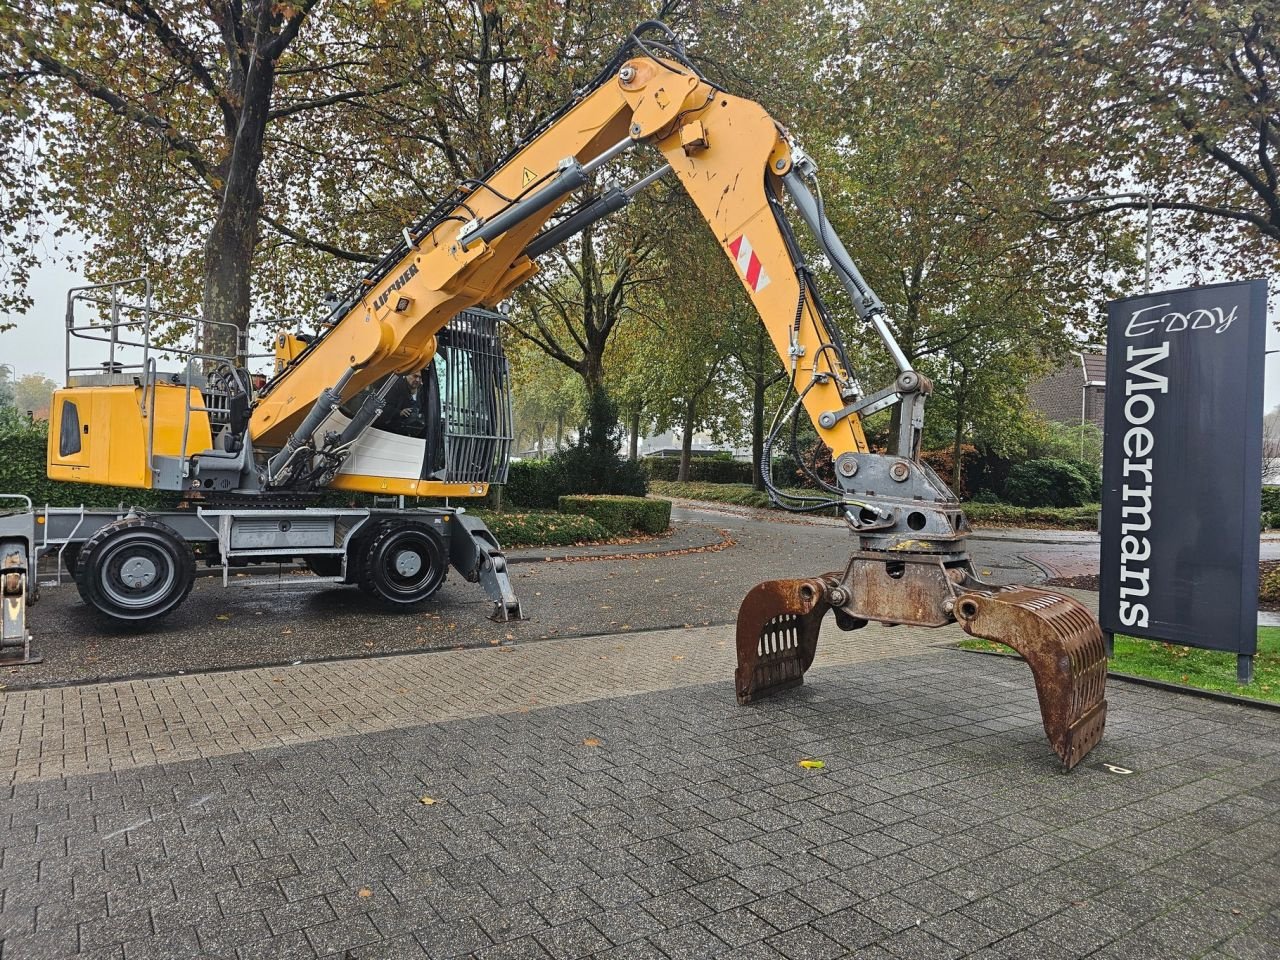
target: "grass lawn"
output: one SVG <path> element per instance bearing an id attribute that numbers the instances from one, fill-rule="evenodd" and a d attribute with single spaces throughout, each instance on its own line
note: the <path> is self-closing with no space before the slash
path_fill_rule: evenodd
<path id="1" fill-rule="evenodd" d="M 1280 627 L 1263 627 L 1258 629 L 1258 647 L 1254 660 L 1254 682 L 1246 687 L 1236 684 L 1236 656 L 1232 654 L 1116 635 L 1114 643 L 1114 655 L 1108 666 L 1113 673 L 1129 674 L 1205 690 L 1219 691 L 1273 701 L 1280 702 Z M 966 640 L 960 645 L 965 648 L 1008 652 L 1008 648 L 985 640 Z"/>

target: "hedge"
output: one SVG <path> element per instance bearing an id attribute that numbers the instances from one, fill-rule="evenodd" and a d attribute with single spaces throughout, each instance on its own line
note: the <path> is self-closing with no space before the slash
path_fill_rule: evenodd
<path id="1" fill-rule="evenodd" d="M 557 453 L 548 459 L 516 461 L 509 465 L 507 481 L 503 493 L 503 502 L 511 507 L 556 510 L 560 496 L 576 494 L 610 494 L 644 496 L 647 491 L 647 479 L 643 467 L 637 462 L 593 456 L 590 450 L 580 447 L 572 447 Z"/>
<path id="2" fill-rule="evenodd" d="M 609 539 L 612 534 L 596 520 L 588 516 L 565 513 L 497 513 L 486 511 L 476 511 L 475 515 L 481 518 L 504 548 L 523 546 L 564 546 L 583 542 Z"/>
<path id="3" fill-rule="evenodd" d="M 660 496 L 726 503 L 750 507 L 767 508 L 771 505 L 767 494 L 756 490 L 750 484 L 723 484 L 675 482 L 654 480 L 651 485 L 652 492 Z"/>
<path id="4" fill-rule="evenodd" d="M 693 482 L 726 483 L 752 483 L 752 463 L 717 457 L 694 457 L 690 459 L 688 481 Z M 677 481 L 680 461 L 678 457 L 655 457 L 644 460 L 650 480 Z"/>
<path id="5" fill-rule="evenodd" d="M 962 505 L 968 519 L 977 525 L 1037 527 L 1085 530 L 1097 530 L 1099 504 L 1088 504 L 1076 507 L 1020 507 L 1008 504 L 994 504 L 970 502 Z"/>
<path id="6" fill-rule="evenodd" d="M 1098 504 L 1069 508 L 1029 508 L 1003 504 L 969 503 L 961 504 L 970 522 L 981 525 L 1043 527 L 1065 529 L 1093 530 L 1097 528 Z M 677 483 L 654 481 L 653 490 L 656 495 L 764 508 L 771 506 L 767 496 L 746 485 Z"/>
<path id="7" fill-rule="evenodd" d="M 1280 516 L 1280 486 L 1263 486 L 1261 493 L 1261 511 L 1265 520 L 1268 515 L 1275 515 Z"/>
<path id="8" fill-rule="evenodd" d="M 613 535 L 621 534 L 633 530 L 654 534 L 665 532 L 670 524 L 671 503 L 667 500 L 613 495 L 568 495 L 560 497 L 559 508 L 562 513 L 584 515 L 593 519 Z"/>

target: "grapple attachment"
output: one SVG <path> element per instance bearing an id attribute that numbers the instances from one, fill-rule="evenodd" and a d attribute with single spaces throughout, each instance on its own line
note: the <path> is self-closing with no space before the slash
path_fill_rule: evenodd
<path id="1" fill-rule="evenodd" d="M 1047 737 L 1068 770 L 1075 766 L 1101 738 L 1106 718 L 1105 686 L 1107 663 L 1101 630 L 1093 616 L 1075 600 L 1060 594 L 1028 587 L 984 588 L 964 570 L 922 563 L 916 576 L 906 576 L 892 567 L 891 580 L 907 584 L 896 605 L 903 609 L 895 616 L 892 589 L 872 588 L 872 559 L 856 555 L 847 571 L 817 578 L 767 581 L 753 588 L 744 600 L 737 620 L 735 689 L 738 702 L 744 704 L 803 683 L 803 674 L 812 665 L 823 616 L 833 608 L 840 628 L 848 630 L 864 626 L 868 620 L 935 626 L 945 622 L 922 617 L 921 610 L 931 608 L 959 621 L 966 633 L 1013 647 L 1032 669 Z M 933 590 L 923 588 L 930 569 L 936 572 Z M 935 593 L 936 605 L 920 604 L 922 596 Z M 870 596 L 857 597 L 858 585 Z"/>
<path id="2" fill-rule="evenodd" d="M 822 620 L 830 606 L 826 599 L 827 585 L 820 579 L 771 580 L 760 584 L 748 593 L 741 606 L 736 628 L 737 666 L 735 674 L 736 697 L 740 704 L 747 704 L 757 697 L 801 684 L 804 672 L 812 665 Z"/>
<path id="3" fill-rule="evenodd" d="M 1046 735 L 1067 769 L 1071 769 L 1101 740 L 1106 718 L 1105 682 L 1107 675 L 1107 661 L 1101 629 L 1092 615 L 1077 601 L 1061 594 L 1027 587 L 964 593 L 955 602 L 955 614 L 963 629 L 971 635 L 1009 646 L 1022 656 L 1033 672 Z"/>

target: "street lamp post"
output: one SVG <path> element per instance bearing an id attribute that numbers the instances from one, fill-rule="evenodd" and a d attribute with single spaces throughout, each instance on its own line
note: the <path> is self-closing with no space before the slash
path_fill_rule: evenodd
<path id="1" fill-rule="evenodd" d="M 1082 203 L 1104 202 L 1116 200 L 1139 200 L 1145 203 L 1146 220 L 1145 225 L 1144 290 L 1148 295 L 1151 291 L 1151 269 L 1153 238 L 1153 211 L 1154 195 L 1148 192 L 1131 192 L 1129 193 L 1082 195 L 1072 197 L 1052 199 L 1053 203 L 1063 205 Z"/>

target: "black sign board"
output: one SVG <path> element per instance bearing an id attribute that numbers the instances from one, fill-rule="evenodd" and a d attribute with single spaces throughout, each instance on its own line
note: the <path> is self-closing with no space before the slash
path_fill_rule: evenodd
<path id="1" fill-rule="evenodd" d="M 1260 519 L 1261 445 L 1267 287 L 1264 279 L 1169 291 L 1109 303 L 1101 539 L 1100 623 L 1105 631 L 1236 653 L 1249 659 L 1255 653 Z M 1251 671 L 1251 660 L 1241 659 L 1241 672 Z"/>

